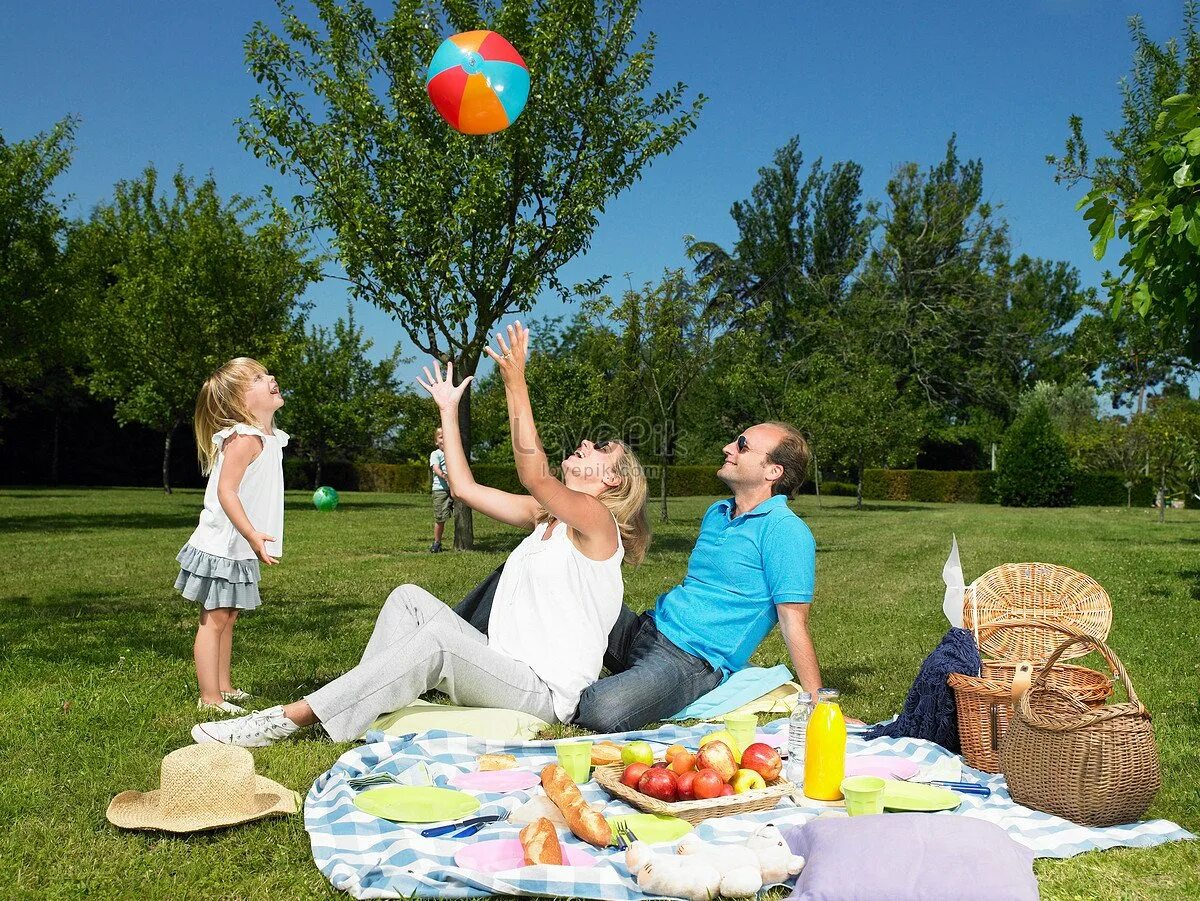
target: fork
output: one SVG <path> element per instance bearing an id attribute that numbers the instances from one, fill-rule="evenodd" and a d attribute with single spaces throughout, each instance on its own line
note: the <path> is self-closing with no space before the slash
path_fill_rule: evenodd
<path id="1" fill-rule="evenodd" d="M 638 840 L 637 836 L 633 832 L 626 823 L 618 823 L 614 829 L 614 833 L 617 844 L 617 850 L 626 850 L 629 845 Z"/>

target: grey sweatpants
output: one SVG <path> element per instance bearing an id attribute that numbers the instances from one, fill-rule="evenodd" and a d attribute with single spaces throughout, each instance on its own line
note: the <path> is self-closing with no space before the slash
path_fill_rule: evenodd
<path id="1" fill-rule="evenodd" d="M 488 648 L 486 636 L 470 626 L 435 596 L 415 585 L 401 585 L 388 595 L 358 666 L 304 698 L 335 741 L 349 741 L 362 735 L 378 715 L 409 705 L 424 692 L 436 688 L 446 692 L 454 703 L 469 706 L 517 709 L 552 723 L 556 721 L 550 689 L 529 666 Z"/>

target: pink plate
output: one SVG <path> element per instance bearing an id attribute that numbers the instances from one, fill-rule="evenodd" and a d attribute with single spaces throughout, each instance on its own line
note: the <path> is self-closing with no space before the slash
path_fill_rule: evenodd
<path id="1" fill-rule="evenodd" d="M 856 755 L 846 757 L 845 772 L 846 777 L 860 775 L 875 776 L 886 779 L 908 780 L 919 772 L 919 765 L 904 758 L 886 755 Z"/>
<path id="2" fill-rule="evenodd" d="M 489 793 L 517 791 L 531 788 L 540 783 L 539 776 L 531 771 L 525 770 L 499 770 L 489 771 L 461 773 L 450 778 L 449 784 L 457 789 Z"/>
<path id="3" fill-rule="evenodd" d="M 455 862 L 460 868 L 482 872 L 493 873 L 524 867 L 524 852 L 519 839 L 503 839 L 479 842 L 465 847 L 455 854 Z M 563 844 L 564 865 L 578 867 L 593 867 L 597 861 L 589 852 Z"/>

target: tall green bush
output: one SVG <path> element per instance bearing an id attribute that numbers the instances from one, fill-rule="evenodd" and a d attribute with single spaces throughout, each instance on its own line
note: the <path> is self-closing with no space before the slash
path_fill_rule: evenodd
<path id="1" fill-rule="evenodd" d="M 1073 492 L 1073 474 L 1065 441 L 1057 430 L 1044 401 L 1036 400 L 1025 406 L 1006 434 L 999 453 L 996 491 L 1002 505 L 1029 507 L 1058 507 L 1071 505 Z"/>

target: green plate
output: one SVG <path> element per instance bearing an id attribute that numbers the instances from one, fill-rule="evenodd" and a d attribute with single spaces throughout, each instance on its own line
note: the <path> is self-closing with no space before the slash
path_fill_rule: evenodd
<path id="1" fill-rule="evenodd" d="M 667 815 L 651 814 L 643 813 L 609 817 L 608 821 L 615 831 L 618 825 L 623 825 L 632 830 L 637 839 L 649 844 L 670 842 L 675 841 L 693 830 L 693 826 L 688 822 L 680 818 Z"/>
<path id="2" fill-rule="evenodd" d="M 960 804 L 963 798 L 954 792 L 944 788 L 897 780 L 885 780 L 884 799 L 884 808 L 892 810 L 930 812 L 956 809 Z"/>
<path id="3" fill-rule="evenodd" d="M 386 786 L 365 791 L 354 797 L 355 806 L 367 813 L 396 822 L 415 823 L 427 823 L 458 819 L 477 810 L 480 806 L 479 800 L 470 794 L 454 790 L 428 786 Z"/>

